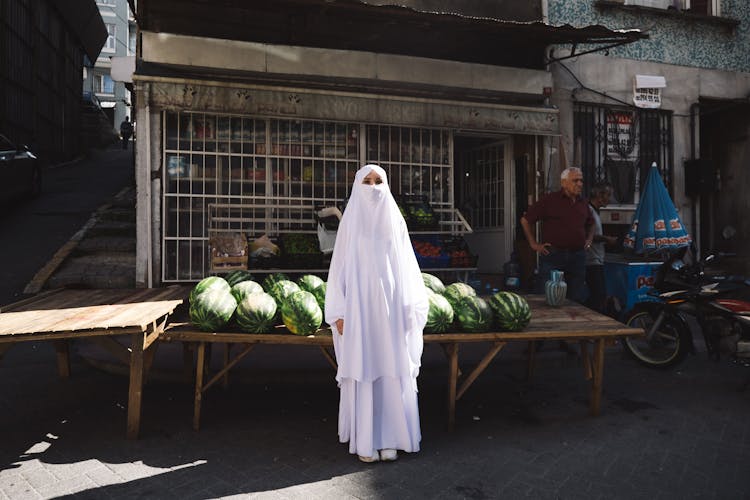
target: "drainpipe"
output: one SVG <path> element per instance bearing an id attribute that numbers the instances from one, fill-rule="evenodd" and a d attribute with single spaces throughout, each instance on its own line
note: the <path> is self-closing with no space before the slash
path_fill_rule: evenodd
<path id="1" fill-rule="evenodd" d="M 696 149 L 697 151 L 696 137 L 697 127 L 696 118 L 699 114 L 700 105 L 697 101 L 690 105 L 690 156 L 691 160 L 696 160 Z M 700 248 L 700 239 L 698 217 L 698 206 L 701 196 L 699 193 L 692 201 L 691 206 L 691 217 L 694 230 L 694 242 L 696 248 Z"/>

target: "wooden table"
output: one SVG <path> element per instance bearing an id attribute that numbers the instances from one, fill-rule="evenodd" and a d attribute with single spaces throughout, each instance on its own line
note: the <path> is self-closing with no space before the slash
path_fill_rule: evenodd
<path id="1" fill-rule="evenodd" d="M 546 340 L 576 341 L 580 343 L 585 378 L 590 380 L 590 414 L 596 416 L 600 411 L 604 361 L 604 350 L 606 342 L 625 336 L 643 335 L 642 329 L 627 327 L 613 319 L 572 302 L 560 307 L 552 307 L 546 304 L 542 296 L 527 296 L 532 311 L 532 319 L 528 327 L 521 332 L 455 333 L 424 334 L 425 344 L 436 343 L 442 346 L 448 359 L 448 423 L 451 430 L 455 423 L 455 404 L 508 342 L 519 341 L 529 343 L 529 376 L 533 371 L 536 342 Z M 228 372 L 258 344 L 305 345 L 318 347 L 335 369 L 336 363 L 331 351 L 333 340 L 329 329 L 322 329 L 316 335 L 300 336 L 287 333 L 265 334 L 255 334 L 228 332 L 203 332 L 188 323 L 169 324 L 159 340 L 188 342 L 197 344 L 197 362 L 195 381 L 193 427 L 199 429 L 203 393 L 221 379 L 226 384 Z M 489 343 L 489 349 L 479 363 L 464 377 L 458 370 L 459 346 L 464 343 Z M 215 343 L 226 343 L 223 368 L 206 381 L 206 346 Z M 233 357 L 229 356 L 232 344 L 241 344 L 245 347 Z M 593 342 L 593 358 L 589 355 L 588 346 Z"/>
<path id="2" fill-rule="evenodd" d="M 190 289 L 183 287 L 171 287 L 158 289 L 96 290 L 67 290 L 61 289 L 40 294 L 4 307 L 0 311 L 0 359 L 15 343 L 31 341 L 48 340 L 54 343 L 57 354 L 58 371 L 61 377 L 70 376 L 69 341 L 77 339 L 86 339 L 96 342 L 129 366 L 129 391 L 126 435 L 130 439 L 137 438 L 140 426 L 141 400 L 144 375 L 150 366 L 155 348 L 149 349 L 164 329 L 168 317 L 187 295 Z M 120 335 L 130 335 L 130 348 L 111 338 Z"/>

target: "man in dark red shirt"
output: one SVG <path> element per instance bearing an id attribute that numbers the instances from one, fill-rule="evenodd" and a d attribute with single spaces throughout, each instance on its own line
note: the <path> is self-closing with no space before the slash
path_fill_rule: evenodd
<path id="1" fill-rule="evenodd" d="M 583 179 L 581 170 L 577 168 L 566 168 L 561 174 L 561 191 L 546 194 L 530 207 L 520 220 L 525 235 L 532 249 L 539 254 L 539 275 L 536 289 L 537 293 L 544 293 L 544 284 L 549 279 L 551 270 L 556 269 L 564 272 L 564 278 L 568 285 L 567 298 L 580 302 L 585 300 L 585 273 L 586 251 L 591 246 L 594 230 L 593 219 L 587 200 L 582 197 Z M 542 221 L 542 232 L 541 243 L 536 240 L 532 227 L 537 221 Z"/>

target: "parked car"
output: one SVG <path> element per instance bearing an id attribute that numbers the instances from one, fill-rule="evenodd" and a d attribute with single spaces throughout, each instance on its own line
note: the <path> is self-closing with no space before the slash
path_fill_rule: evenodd
<path id="1" fill-rule="evenodd" d="M 41 169 L 34 154 L 25 146 L 17 146 L 6 137 L 0 133 L 0 201 L 4 202 L 24 196 L 34 197 L 40 194 L 41 188 Z"/>

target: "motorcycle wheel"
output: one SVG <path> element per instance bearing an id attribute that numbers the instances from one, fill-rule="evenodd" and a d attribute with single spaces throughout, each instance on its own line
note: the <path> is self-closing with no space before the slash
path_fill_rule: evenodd
<path id="1" fill-rule="evenodd" d="M 633 337 L 626 337 L 623 341 L 623 345 L 626 351 L 640 363 L 648 367 L 654 368 L 665 369 L 680 363 L 686 356 L 690 350 L 691 341 L 690 332 L 686 325 L 672 315 L 666 315 L 659 329 L 650 340 L 645 336 Z M 636 311 L 628 317 L 626 324 L 632 327 L 641 328 L 647 333 L 651 329 L 658 315 L 658 311 Z"/>

